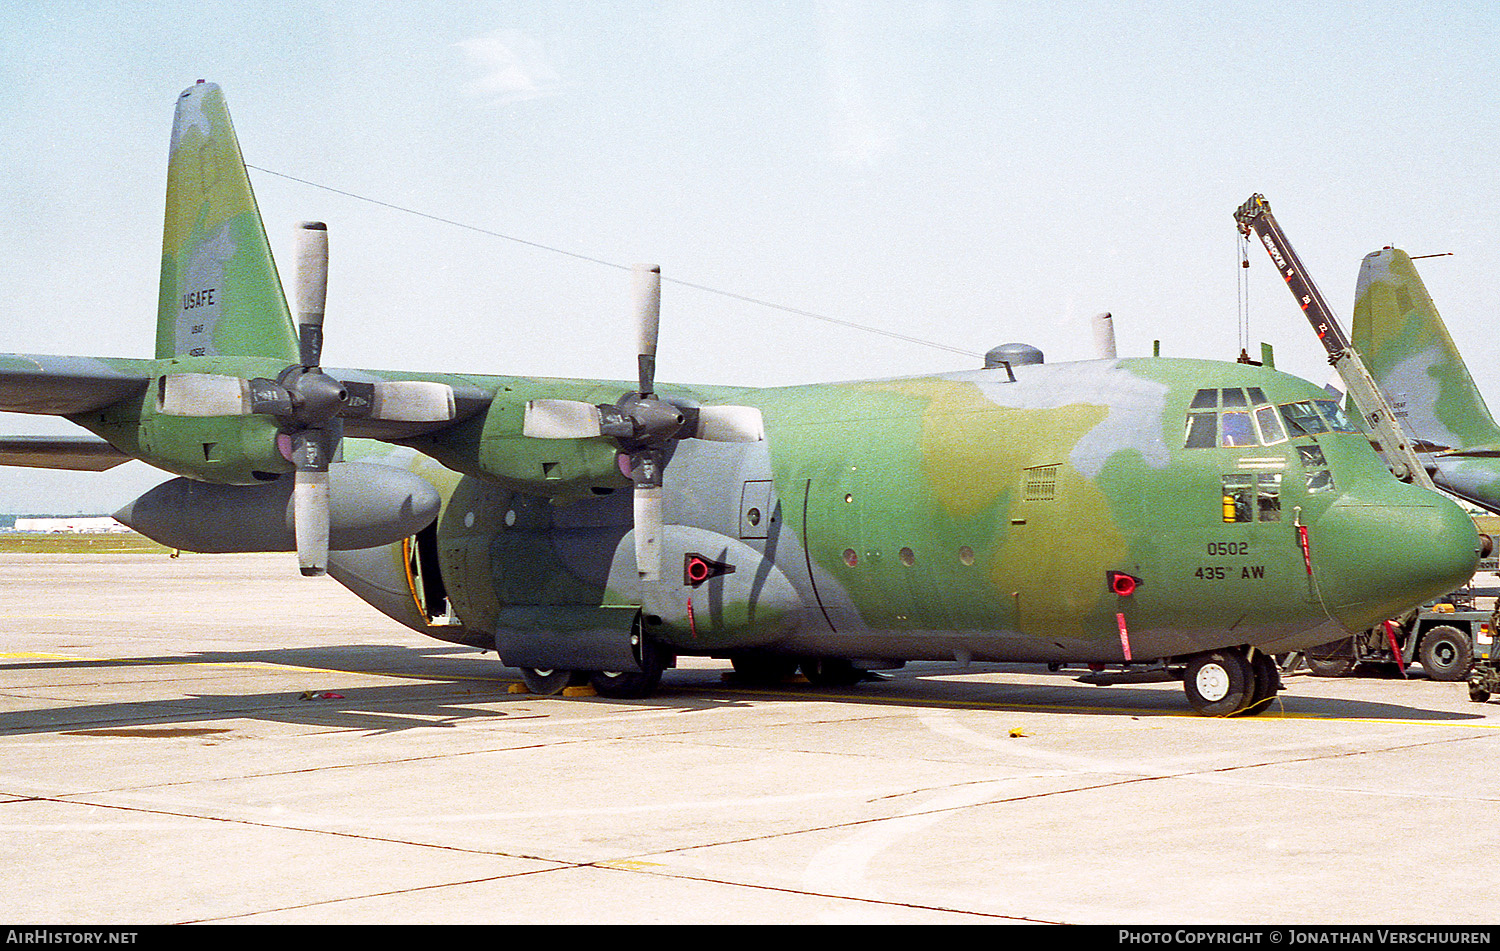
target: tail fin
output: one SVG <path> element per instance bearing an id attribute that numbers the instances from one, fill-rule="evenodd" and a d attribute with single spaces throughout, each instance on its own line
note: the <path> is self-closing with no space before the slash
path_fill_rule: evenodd
<path id="1" fill-rule="evenodd" d="M 181 93 L 176 106 L 169 165 L 155 357 L 230 355 L 279 358 L 295 364 L 299 354 L 296 334 L 222 92 L 216 84 L 200 82 Z"/>
<path id="2" fill-rule="evenodd" d="M 1500 446 L 1500 432 L 1407 253 L 1389 248 L 1366 255 L 1359 275 L 1353 321 L 1352 341 L 1421 452 L 1457 451 L 1459 455 L 1489 455 Z"/>

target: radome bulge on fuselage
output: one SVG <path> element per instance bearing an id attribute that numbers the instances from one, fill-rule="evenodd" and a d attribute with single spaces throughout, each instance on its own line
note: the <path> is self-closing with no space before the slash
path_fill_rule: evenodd
<path id="1" fill-rule="evenodd" d="M 138 499 L 121 517 L 168 544 L 202 551 L 298 549 L 305 571 L 327 570 L 382 611 L 425 634 L 495 650 L 541 693 L 588 675 L 602 691 L 625 695 L 647 692 L 677 654 L 727 656 L 742 673 L 772 674 L 800 664 L 815 681 L 848 681 L 868 668 L 936 658 L 1150 664 L 1183 678 L 1198 711 L 1222 715 L 1262 710 L 1280 686 L 1266 653 L 1322 643 L 1447 590 L 1474 570 L 1474 526 L 1453 503 L 1393 480 L 1367 442 L 1310 383 L 1261 367 L 1159 357 L 1051 365 L 1019 358 L 1001 366 L 927 377 L 765 389 L 654 386 L 658 276 L 638 294 L 640 378 L 636 383 L 322 369 L 322 297 L 299 292 L 298 323 L 292 322 L 218 87 L 202 84 L 183 93 L 174 130 L 156 359 L 0 357 L 0 408 L 64 414 L 119 450 L 183 476 Z"/>

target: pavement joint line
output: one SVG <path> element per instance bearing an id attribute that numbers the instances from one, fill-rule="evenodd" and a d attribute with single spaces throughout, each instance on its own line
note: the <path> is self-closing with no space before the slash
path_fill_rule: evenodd
<path id="1" fill-rule="evenodd" d="M 966 910 L 934 905 L 853 895 L 845 895 L 755 883 L 726 881 L 721 879 L 672 871 L 664 866 L 654 868 L 620 867 L 626 860 L 614 860 L 603 862 L 589 863 L 589 867 L 605 870 L 648 875 L 676 880 L 713 884 L 849 902 L 945 913 L 974 917 L 1041 924 L 1066 924 L 1064 922 L 987 912 Z"/>

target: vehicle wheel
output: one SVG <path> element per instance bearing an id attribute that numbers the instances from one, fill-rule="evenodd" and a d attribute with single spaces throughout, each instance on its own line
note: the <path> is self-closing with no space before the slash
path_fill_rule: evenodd
<path id="1" fill-rule="evenodd" d="M 1246 716 L 1258 714 L 1270 708 L 1274 699 L 1281 688 L 1280 667 L 1275 658 L 1257 650 L 1251 662 L 1252 680 L 1253 686 L 1249 703 L 1235 715 L 1242 715 Z"/>
<path id="2" fill-rule="evenodd" d="M 1430 678 L 1437 681 L 1454 682 L 1466 679 L 1472 660 L 1472 646 L 1468 636 L 1458 629 L 1448 625 L 1441 625 L 1429 629 L 1423 634 L 1419 649 L 1419 658 L 1423 668 Z"/>
<path id="3" fill-rule="evenodd" d="M 794 658 L 772 655 L 752 654 L 732 657 L 731 661 L 736 677 L 744 682 L 756 684 L 776 684 L 795 674 L 798 668 L 798 663 Z"/>
<path id="4" fill-rule="evenodd" d="M 810 658 L 802 661 L 800 666 L 807 679 L 816 686 L 825 687 L 844 687 L 851 686 L 864 679 L 865 672 L 854 666 L 850 660 L 842 658 Z"/>
<path id="5" fill-rule="evenodd" d="M 590 682 L 599 695 L 612 698 L 627 699 L 639 699 L 650 695 L 657 688 L 667 661 L 666 653 L 652 641 L 642 637 L 639 649 L 641 670 L 619 672 L 607 671 L 595 672 L 590 677 Z"/>
<path id="6" fill-rule="evenodd" d="M 1189 661 L 1184 674 L 1184 687 L 1190 704 L 1197 713 L 1206 716 L 1229 716 L 1245 708 L 1251 700 L 1254 689 L 1254 675 L 1250 661 L 1240 652 L 1232 649 L 1223 649 L 1196 655 Z"/>
<path id="7" fill-rule="evenodd" d="M 1353 646 L 1353 637 L 1331 642 L 1311 648 L 1304 652 L 1303 657 L 1312 675 L 1323 677 L 1342 677 L 1350 673 L 1355 665 Z"/>
<path id="8" fill-rule="evenodd" d="M 530 693 L 542 696 L 550 696 L 558 694 L 572 682 L 574 672 L 569 670 L 553 669 L 542 670 L 529 668 L 520 668 L 523 682 Z"/>

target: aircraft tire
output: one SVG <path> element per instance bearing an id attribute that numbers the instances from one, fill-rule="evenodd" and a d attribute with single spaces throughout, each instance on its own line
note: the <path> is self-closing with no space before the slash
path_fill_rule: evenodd
<path id="1" fill-rule="evenodd" d="M 593 672 L 588 680 L 600 696 L 621 699 L 639 699 L 650 695 L 656 690 L 667 663 L 667 655 L 652 641 L 643 637 L 640 644 L 640 658 L 641 670 L 620 672 L 608 671 Z"/>
<path id="2" fill-rule="evenodd" d="M 1472 646 L 1467 636 L 1457 628 L 1447 625 L 1441 625 L 1429 629 L 1423 634 L 1419 650 L 1419 658 L 1424 670 L 1430 678 L 1436 681 L 1453 682 L 1466 680 L 1472 661 Z"/>
<path id="3" fill-rule="evenodd" d="M 1327 677 L 1342 677 L 1350 673 L 1355 667 L 1353 637 L 1330 642 L 1304 651 L 1303 657 L 1312 676 Z"/>
<path id="4" fill-rule="evenodd" d="M 570 685 L 574 678 L 574 671 L 557 669 L 541 670 L 529 668 L 520 668 L 523 682 L 530 693 L 541 696 L 551 696 L 561 693 L 563 689 Z"/>
<path id="5" fill-rule="evenodd" d="M 806 658 L 800 664 L 803 673 L 813 685 L 821 687 L 846 687 L 854 685 L 864 679 L 865 672 L 854 666 L 853 662 L 843 658 Z"/>
<path id="6" fill-rule="evenodd" d="M 1251 702 L 1254 689 L 1254 675 L 1250 661 L 1238 650 L 1222 649 L 1195 655 L 1191 658 L 1184 672 L 1184 688 L 1190 704 L 1196 712 L 1203 716 L 1220 717 L 1236 714 Z"/>
<path id="7" fill-rule="evenodd" d="M 1279 665 L 1272 656 L 1257 650 L 1251 662 L 1253 688 L 1249 703 L 1234 715 L 1241 716 L 1249 716 L 1259 714 L 1270 708 L 1281 686 Z"/>

